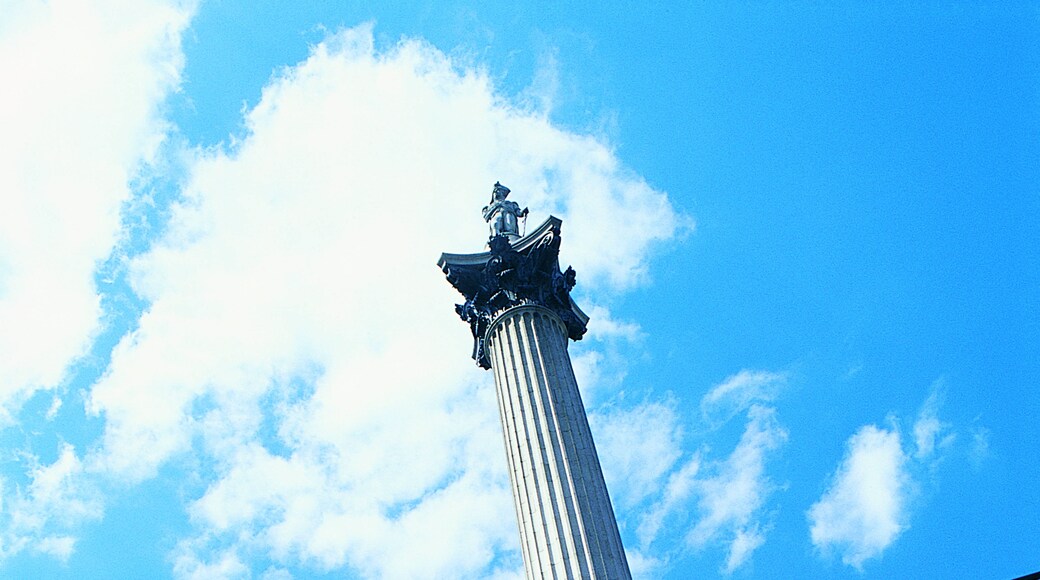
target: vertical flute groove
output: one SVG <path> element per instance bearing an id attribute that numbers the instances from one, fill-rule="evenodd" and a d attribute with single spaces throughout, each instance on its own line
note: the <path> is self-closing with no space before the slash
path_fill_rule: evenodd
<path id="1" fill-rule="evenodd" d="M 517 522 L 520 534 L 522 558 L 526 561 L 537 561 L 537 555 L 531 552 L 528 539 L 532 536 L 528 529 L 533 524 L 530 516 L 522 511 L 529 502 L 520 500 L 527 494 L 526 482 L 521 476 L 518 481 L 514 474 L 523 474 L 523 462 L 520 444 L 517 439 L 518 431 L 516 427 L 515 411 L 507 389 L 496 389 L 497 398 L 499 403 L 500 416 L 510 477 L 515 485 L 511 485 L 515 508 L 517 512 Z M 497 384 L 506 384 L 504 369 L 505 364 L 498 364 L 493 371 Z M 501 342 L 491 347 L 496 350 L 497 360 L 502 360 L 504 353 Z M 527 572 L 528 580 L 535 580 L 529 568 Z"/>
<path id="2" fill-rule="evenodd" d="M 514 353 L 514 337 L 507 332 L 503 332 L 506 343 L 509 347 L 507 358 L 508 362 L 507 376 L 511 379 L 511 394 L 515 397 L 514 401 L 519 412 L 519 416 L 514 415 L 513 422 L 514 428 L 523 436 L 518 438 L 523 470 L 518 474 L 511 474 L 519 477 L 525 492 L 524 516 L 530 521 L 530 533 L 527 539 L 528 549 L 533 555 L 532 560 L 533 564 L 530 571 L 538 570 L 541 578 L 547 555 L 540 547 L 541 540 L 545 535 L 545 527 L 541 510 L 537 508 L 541 502 L 535 480 L 528 475 L 535 461 L 529 421 L 530 413 L 526 411 L 523 402 L 523 397 L 518 387 L 520 383 Z"/>

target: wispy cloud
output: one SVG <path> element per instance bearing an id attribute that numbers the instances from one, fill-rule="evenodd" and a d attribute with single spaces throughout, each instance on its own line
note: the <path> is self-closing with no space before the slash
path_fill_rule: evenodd
<path id="1" fill-rule="evenodd" d="M 614 412 L 595 419 L 602 454 L 609 459 L 605 470 L 619 506 L 642 505 L 642 510 L 625 510 L 638 542 L 628 548 L 648 578 L 660 573 L 671 557 L 691 547 L 699 551 L 714 545 L 723 545 L 727 554 L 721 571 L 728 575 L 748 563 L 756 549 L 764 543 L 769 524 L 765 512 L 768 499 L 778 487 L 766 471 L 768 461 L 787 441 L 787 430 L 778 422 L 776 409 L 770 404 L 778 395 L 787 377 L 783 373 L 743 370 L 713 387 L 701 402 L 702 413 L 706 420 L 709 434 L 715 433 L 722 423 L 740 413 L 745 413 L 746 423 L 742 436 L 728 456 L 715 460 L 706 445 L 692 454 L 684 451 L 688 447 L 674 403 L 646 403 L 623 412 Z M 684 540 L 685 546 L 658 545 L 665 532 L 674 532 Z"/>
<path id="2" fill-rule="evenodd" d="M 914 443 L 914 459 L 920 461 L 934 457 L 936 452 L 951 445 L 957 436 L 951 432 L 951 425 L 939 419 L 939 411 L 942 406 L 944 394 L 944 387 L 941 380 L 933 384 L 931 393 L 922 406 L 913 427 Z"/>
<path id="3" fill-rule="evenodd" d="M 976 469 L 980 468 L 983 462 L 988 458 L 990 453 L 989 446 L 990 430 L 981 424 L 979 418 L 976 418 L 971 429 L 971 436 L 972 438 L 969 450 L 969 458 L 973 465 Z"/>
<path id="4" fill-rule="evenodd" d="M 667 519 L 677 516 L 682 520 L 682 525 L 686 525 L 690 510 L 691 499 L 697 491 L 698 479 L 702 463 L 699 453 L 676 465 L 675 469 L 667 474 L 659 499 L 645 515 L 640 518 L 637 533 L 641 548 L 646 551 L 658 537 L 665 525 Z"/>
<path id="5" fill-rule="evenodd" d="M 76 529 L 85 522 L 100 518 L 103 511 L 103 502 L 92 485 L 82 480 L 84 465 L 71 445 L 63 444 L 54 462 L 46 465 L 36 465 L 29 473 L 29 484 L 24 488 L 4 489 L 3 540 L 0 544 L 0 556 L 10 556 L 28 548 L 39 553 L 49 554 L 64 562 L 72 553 L 77 540 L 66 531 Z"/>
<path id="6" fill-rule="evenodd" d="M 717 466 L 715 474 L 699 482 L 701 518 L 687 537 L 690 543 L 699 548 L 718 540 L 728 543 L 728 555 L 723 571 L 728 574 L 746 563 L 754 550 L 763 543 L 766 524 L 760 520 L 760 512 L 767 498 L 776 488 L 764 471 L 768 455 L 782 446 L 787 441 L 787 431 L 777 422 L 775 409 L 753 404 L 747 411 L 748 422 L 738 445 L 726 460 Z"/>
<path id="7" fill-rule="evenodd" d="M 686 538 L 693 546 L 701 547 L 721 540 L 728 544 L 728 554 L 722 572 L 729 574 L 745 564 L 755 550 L 764 543 L 768 524 L 763 518 L 762 510 L 767 499 L 777 486 L 765 472 L 766 463 L 770 455 L 786 443 L 788 434 L 776 417 L 777 413 L 772 404 L 788 380 L 787 373 L 744 369 L 712 388 L 701 400 L 700 409 L 707 422 L 717 426 L 742 412 L 746 413 L 747 419 L 745 430 L 737 446 L 727 459 L 717 466 L 714 474 L 700 483 L 701 495 L 699 503 L 702 517 Z"/>
<path id="8" fill-rule="evenodd" d="M 590 420 L 595 431 L 597 445 L 610 460 L 604 464 L 605 476 L 610 483 L 611 496 L 615 503 L 625 509 L 629 509 L 640 504 L 659 490 L 662 481 L 680 458 L 682 452 L 683 438 L 674 403 L 667 401 L 661 402 L 651 401 L 628 408 L 613 409 L 591 415 Z"/>
<path id="9" fill-rule="evenodd" d="M 706 419 L 718 423 L 725 422 L 749 408 L 755 402 L 766 402 L 773 401 L 788 379 L 786 373 L 759 371 L 744 369 L 712 388 L 701 400 L 701 409 Z"/>

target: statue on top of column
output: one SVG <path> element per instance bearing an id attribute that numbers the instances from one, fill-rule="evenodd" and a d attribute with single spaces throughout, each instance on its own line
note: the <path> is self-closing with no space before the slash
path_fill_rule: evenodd
<path id="1" fill-rule="evenodd" d="M 516 202 L 505 200 L 511 190 L 497 181 L 493 189 L 491 202 L 482 209 L 484 219 L 489 223 L 491 239 L 500 235 L 505 237 L 511 242 L 515 241 L 520 238 L 519 219 L 528 216 L 528 208 L 521 209 Z"/>
<path id="2" fill-rule="evenodd" d="M 482 211 L 484 218 L 489 224 L 491 234 L 484 252 L 477 254 L 442 254 L 438 263 L 451 285 L 463 295 L 465 303 L 456 305 L 456 314 L 470 325 L 474 340 L 472 356 L 483 369 L 491 368 L 490 356 L 485 344 L 488 330 L 500 314 L 515 307 L 524 306 L 540 307 L 553 313 L 564 326 L 570 339 L 579 341 L 587 330 L 588 316 L 582 312 L 569 296 L 577 279 L 572 267 L 561 271 L 559 260 L 562 221 L 553 216 L 522 238 L 520 220 L 526 221 L 528 210 L 506 199 L 510 192 L 509 188 L 496 181 L 491 201 Z"/>

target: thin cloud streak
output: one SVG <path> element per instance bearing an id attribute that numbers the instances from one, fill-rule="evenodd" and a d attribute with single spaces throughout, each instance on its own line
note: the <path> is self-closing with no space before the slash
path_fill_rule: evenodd
<path id="1" fill-rule="evenodd" d="M 712 388 L 701 400 L 701 410 L 706 420 L 719 424 L 731 419 L 737 414 L 747 409 L 755 402 L 769 402 L 775 400 L 787 379 L 787 375 L 783 373 L 764 371 L 755 371 L 744 369 Z"/>
<path id="2" fill-rule="evenodd" d="M 728 556 L 722 571 L 728 575 L 746 563 L 755 549 L 763 543 L 766 524 L 761 521 L 761 512 L 766 500 L 776 487 L 765 473 L 767 457 L 786 443 L 788 433 L 777 421 L 775 408 L 753 405 L 747 411 L 748 422 L 738 445 L 727 459 L 718 466 L 716 474 L 699 482 L 700 498 L 698 504 L 702 515 L 696 526 L 687 534 L 687 541 L 699 549 L 718 539 L 729 543 Z"/>

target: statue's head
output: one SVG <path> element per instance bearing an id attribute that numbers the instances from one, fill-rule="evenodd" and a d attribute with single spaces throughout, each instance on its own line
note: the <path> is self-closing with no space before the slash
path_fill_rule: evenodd
<path id="1" fill-rule="evenodd" d="M 505 200 L 511 190 L 507 187 L 503 185 L 496 181 L 494 185 L 493 193 L 492 198 L 492 202 Z"/>

